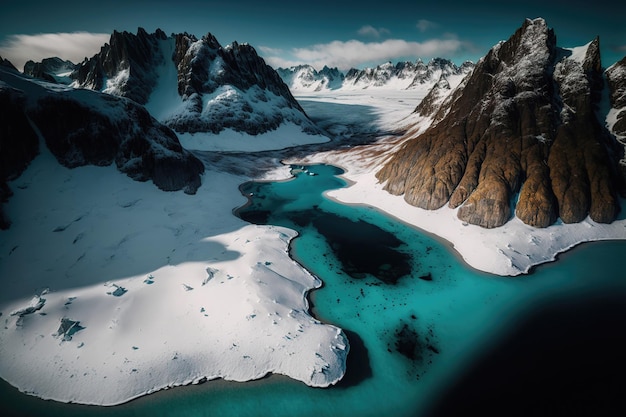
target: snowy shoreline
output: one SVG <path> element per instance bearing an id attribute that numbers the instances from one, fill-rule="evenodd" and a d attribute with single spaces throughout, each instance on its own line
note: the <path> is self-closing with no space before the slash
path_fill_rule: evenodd
<path id="1" fill-rule="evenodd" d="M 280 227 L 251 225 L 234 216 L 231 211 L 245 202 L 237 186 L 250 179 L 218 171 L 207 172 L 195 197 L 180 192 L 164 193 L 149 183 L 135 182 L 111 167 L 63 168 L 46 149 L 12 185 L 16 192 L 6 207 L 14 223 L 0 241 L 0 276 L 20 278 L 5 282 L 0 299 L 0 352 L 0 376 L 23 393 L 55 401 L 108 406 L 120 404 L 159 390 L 220 378 L 231 381 L 256 380 L 268 374 L 282 374 L 315 387 L 331 386 L 343 378 L 349 343 L 341 329 L 311 317 L 307 295 L 322 283 L 289 257 L 288 247 L 296 232 Z M 271 176 L 284 177 L 285 171 L 278 167 Z"/>
<path id="2" fill-rule="evenodd" d="M 435 211 L 424 210 L 410 205 L 404 201 L 403 196 L 395 196 L 384 190 L 375 175 L 390 152 L 402 143 L 401 138 L 391 137 L 381 137 L 373 144 L 317 153 L 302 157 L 287 158 L 283 163 L 294 164 L 315 164 L 322 163 L 336 166 L 346 171 L 340 176 L 349 183 L 347 187 L 327 192 L 326 196 L 344 204 L 358 204 L 371 206 L 405 223 L 438 237 L 452 246 L 452 251 L 472 268 L 491 274 L 505 276 L 516 276 L 529 273 L 535 266 L 555 260 L 558 255 L 582 243 L 605 240 L 626 240 L 626 199 L 621 199 L 622 210 L 617 220 L 610 224 L 598 224 L 588 217 L 580 223 L 565 224 L 560 221 L 542 230 L 525 224 L 515 216 L 503 226 L 491 230 L 462 222 L 456 215 L 458 209 L 450 209 L 447 205 Z M 387 91 L 364 90 L 341 93 L 326 92 L 316 93 L 301 92 L 295 98 L 336 103 L 361 104 L 370 106 L 371 117 L 362 117 L 362 122 L 378 125 L 380 131 L 388 131 L 393 127 L 406 125 L 410 120 L 414 134 L 426 128 L 431 121 L 412 114 L 415 105 L 423 96 L 419 90 L 395 91 L 391 94 Z M 335 107 L 334 117 L 338 119 L 345 117 L 356 118 L 348 105 L 344 113 Z"/>
<path id="3" fill-rule="evenodd" d="M 565 224 L 560 221 L 545 229 L 535 228 L 525 224 L 515 217 L 501 227 L 488 229 L 462 222 L 456 215 L 457 210 L 445 206 L 437 210 L 429 211 L 412 206 L 405 202 L 402 196 L 395 196 L 385 191 L 375 176 L 376 170 L 363 170 L 363 159 L 341 159 L 342 155 L 332 151 L 286 161 L 284 163 L 307 164 L 325 163 L 336 166 L 346 171 L 340 176 L 349 183 L 347 187 L 327 192 L 325 196 L 343 204 L 368 205 L 404 223 L 433 235 L 450 245 L 450 249 L 472 268 L 490 274 L 504 276 L 516 276 L 530 273 L 535 266 L 555 261 L 558 255 L 584 243 L 605 240 L 626 240 L 626 218 L 623 213 L 619 219 L 610 224 L 602 224 L 594 222 L 588 216 L 583 222 L 572 224 Z M 622 207 L 626 207 L 626 200 L 621 199 Z"/>

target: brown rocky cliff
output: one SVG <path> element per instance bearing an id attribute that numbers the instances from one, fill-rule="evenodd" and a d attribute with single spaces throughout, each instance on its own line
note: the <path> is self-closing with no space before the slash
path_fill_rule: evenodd
<path id="1" fill-rule="evenodd" d="M 610 121 L 612 133 L 615 135 L 622 146 L 622 154 L 619 166 L 622 176 L 622 190 L 625 194 L 626 184 L 626 155 L 623 154 L 626 147 L 626 57 L 621 60 L 606 70 L 606 76 L 610 92 L 610 102 L 612 110 L 614 114 L 614 120 Z"/>
<path id="2" fill-rule="evenodd" d="M 387 161 L 376 175 L 390 193 L 403 196 L 408 203 L 427 209 L 436 209 L 448 203 L 452 208 L 459 207 L 458 217 L 466 222 L 490 228 L 504 224 L 515 214 L 525 223 L 538 227 L 547 227 L 560 216 L 566 222 L 580 221 L 588 214 L 598 222 L 613 221 L 620 207 L 616 195 L 615 161 L 610 150 L 612 138 L 598 122 L 595 113 L 602 82 L 598 40 L 591 43 L 582 62 L 569 56 L 571 52 L 557 48 L 555 35 L 542 19 L 526 20 L 510 39 L 497 45 L 479 62 L 474 70 L 438 109 L 427 109 L 435 123 L 418 137 L 409 138 L 403 147 Z"/>

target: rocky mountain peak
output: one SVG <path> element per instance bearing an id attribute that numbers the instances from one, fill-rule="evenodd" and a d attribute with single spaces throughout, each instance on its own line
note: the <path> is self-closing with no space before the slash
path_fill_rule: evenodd
<path id="1" fill-rule="evenodd" d="M 114 31 L 111 36 L 109 42 L 103 46 L 98 54 L 80 64 L 72 75 L 76 86 L 87 88 L 129 98 L 140 104 L 145 104 L 155 84 L 155 68 L 165 59 L 157 43 L 166 38 L 165 33 L 159 29 L 152 34 L 148 34 L 143 28 L 139 28 L 137 34 Z"/>
<path id="2" fill-rule="evenodd" d="M 39 151 L 40 137 L 60 164 L 69 168 L 87 165 L 105 166 L 115 164 L 116 168 L 138 182 L 150 180 L 159 188 L 166 191 L 182 190 L 190 194 L 195 193 L 201 183 L 201 175 L 204 171 L 204 165 L 188 151 L 183 149 L 175 133 L 152 117 L 145 108 L 134 101 L 96 92 L 70 88 L 62 89 L 48 88 L 49 84 L 36 82 L 26 75 L 0 67 L 0 161 L 0 229 L 9 227 L 9 222 L 2 213 L 2 203 L 12 194 L 6 181 L 18 177 Z"/>
<path id="3" fill-rule="evenodd" d="M 49 82 L 54 83 L 68 84 L 72 82 L 70 75 L 77 67 L 74 63 L 55 57 L 43 59 L 41 62 L 35 62 L 30 60 L 25 63 L 23 73 L 36 78 L 42 79 Z"/>
<path id="4" fill-rule="evenodd" d="M 207 33 L 199 39 L 188 33 L 174 34 L 168 38 L 161 29 L 150 35 L 140 27 L 136 34 L 125 32 L 114 32 L 109 43 L 103 46 L 100 53 L 80 64 L 74 75 L 75 80 L 74 86 L 92 89 L 131 99 L 137 103 L 147 105 L 156 86 L 160 83 L 176 83 L 181 102 L 158 103 L 162 113 L 160 121 L 180 133 L 219 132 L 227 128 L 254 135 L 272 130 L 287 121 L 300 125 L 305 132 L 319 133 L 277 73 L 259 56 L 250 44 L 234 42 L 224 48 L 213 34 Z M 176 81 L 162 74 L 171 74 L 170 67 L 176 71 Z M 172 109 L 167 112 L 162 109 L 169 105 Z"/>
<path id="5" fill-rule="evenodd" d="M 602 88 L 598 42 L 594 41 L 584 47 L 565 50 L 556 47 L 556 36 L 543 19 L 527 19 L 509 39 L 494 46 L 455 90 L 437 107 L 437 100 L 427 96 L 415 111 L 434 119 L 432 126 L 417 137 L 409 137 L 404 145 L 376 175 L 390 193 L 404 195 L 406 202 L 427 209 L 436 209 L 448 203 L 463 221 L 486 227 L 497 227 L 507 222 L 514 213 L 524 222 L 539 227 L 549 226 L 559 217 L 566 222 L 579 222 L 588 215 L 598 222 L 611 222 L 619 210 L 615 142 L 596 117 L 595 107 Z"/>
<path id="6" fill-rule="evenodd" d="M 0 67 L 6 68 L 16 71 L 18 70 L 15 67 L 9 60 L 5 59 L 0 56 Z"/>

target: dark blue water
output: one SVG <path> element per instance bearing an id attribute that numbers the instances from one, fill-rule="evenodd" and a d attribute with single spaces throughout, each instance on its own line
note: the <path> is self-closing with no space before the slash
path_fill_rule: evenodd
<path id="1" fill-rule="evenodd" d="M 621 259 L 626 252 L 626 241 L 585 244 L 567 253 L 555 263 L 539 267 L 530 276 L 506 278 L 480 273 L 467 267 L 444 242 L 390 218 L 369 207 L 342 205 L 322 197 L 324 191 L 345 186 L 338 168 L 321 165 L 295 170 L 295 178 L 290 181 L 245 183 L 241 189 L 251 202 L 237 214 L 252 223 L 282 225 L 298 230 L 300 236 L 291 243 L 291 256 L 324 281 L 324 287 L 310 295 L 315 316 L 344 328 L 351 344 L 347 375 L 338 386 L 319 390 L 280 376 L 243 384 L 218 381 L 156 393 L 118 407 L 104 408 L 51 403 L 25 396 L 4 384 L 0 385 L 1 406 L 28 415 L 278 416 L 442 416 L 475 414 L 495 415 L 626 415 L 626 377 L 626 281 Z"/>

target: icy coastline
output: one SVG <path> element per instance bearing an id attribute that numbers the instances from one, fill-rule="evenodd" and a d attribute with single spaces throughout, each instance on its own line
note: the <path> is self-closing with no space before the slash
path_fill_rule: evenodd
<path id="1" fill-rule="evenodd" d="M 245 178 L 217 171 L 208 173 L 196 197 L 180 193 L 164 193 L 150 184 L 134 182 L 111 167 L 85 167 L 69 170 L 61 166 L 45 150 L 14 184 L 15 193 L 7 207 L 14 222 L 0 239 L 0 276 L 5 277 L 0 298 L 0 376 L 21 391 L 44 399 L 98 405 L 114 405 L 166 388 L 220 378 L 235 381 L 258 379 L 269 373 L 283 374 L 312 386 L 322 387 L 337 383 L 344 374 L 349 345 L 341 329 L 318 321 L 309 314 L 307 292 L 321 286 L 321 282 L 288 257 L 288 244 L 296 233 L 285 228 L 253 226 L 231 215 L 231 209 L 246 202 L 237 187 Z"/>
<path id="2" fill-rule="evenodd" d="M 0 297 L 0 376 L 23 392 L 49 400 L 111 406 L 166 388 L 220 378 L 236 381 L 258 379 L 269 373 L 283 374 L 312 386 L 325 387 L 336 383 L 344 376 L 349 346 L 342 329 L 318 321 L 309 314 L 307 294 L 322 283 L 289 257 L 288 246 L 296 232 L 279 227 L 253 226 L 232 215 L 232 209 L 246 203 L 237 186 L 251 178 L 208 165 L 198 194 L 164 193 L 150 184 L 134 182 L 111 167 L 62 168 L 46 149 L 11 186 L 16 193 L 5 207 L 14 224 L 0 238 L 0 276 L 6 277 Z M 606 226 L 589 220 L 576 224 L 556 224 L 545 229 L 531 228 L 515 218 L 502 227 L 490 230 L 462 223 L 448 207 L 435 211 L 423 211 L 384 191 L 374 176 L 381 156 L 398 145 L 398 137 L 387 137 L 372 145 L 285 159 L 284 163 L 327 163 L 344 168 L 349 187 L 328 192 L 327 196 L 346 204 L 366 204 L 448 241 L 471 267 L 494 274 L 514 276 L 527 273 L 536 265 L 553 260 L 560 253 L 582 242 L 610 239 L 626 239 L 626 217 Z M 369 91 L 342 97 L 308 94 L 309 105 L 321 111 L 325 102 L 338 104 L 331 109 L 339 122 L 350 113 L 354 122 L 378 123 L 381 131 L 387 131 L 411 111 L 423 92 L 388 94 Z M 312 136 L 287 132 L 285 146 L 319 140 Z M 266 171 L 262 179 L 277 180 L 290 176 L 285 165 Z M 239 163 L 253 172 L 261 160 L 242 156 L 227 163 Z M 356 103 L 368 109 L 363 115 L 353 115 Z M 225 140 L 212 145 L 220 149 L 230 143 Z M 210 146 L 187 141 L 189 148 Z"/>
<path id="3" fill-rule="evenodd" d="M 367 158 L 359 158 L 359 151 L 348 158 L 341 152 L 330 151 L 286 162 L 310 164 L 323 163 L 339 166 L 346 171 L 342 176 L 350 183 L 348 187 L 327 192 L 327 196 L 345 204 L 359 204 L 372 206 L 408 224 L 433 234 L 449 242 L 468 265 L 480 271 L 503 276 L 515 276 L 529 273 L 535 266 L 555 260 L 558 255 L 582 243 L 604 240 L 615 240 L 626 239 L 626 218 L 624 214 L 611 224 L 596 223 L 588 217 L 580 223 L 566 224 L 560 221 L 547 228 L 535 228 L 525 224 L 515 216 L 502 227 L 490 229 L 468 224 L 460 220 L 456 214 L 458 209 L 452 209 L 446 206 L 434 211 L 425 210 L 410 205 L 404 201 L 403 196 L 394 196 L 383 189 L 383 184 L 379 183 L 371 166 L 364 168 L 367 163 Z M 622 207 L 626 207 L 626 200 L 621 200 Z M 385 147 L 384 140 L 380 146 Z"/>

